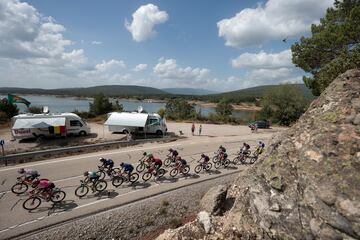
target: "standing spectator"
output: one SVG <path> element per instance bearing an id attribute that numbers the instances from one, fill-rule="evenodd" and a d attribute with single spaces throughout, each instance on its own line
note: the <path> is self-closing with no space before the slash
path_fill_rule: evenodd
<path id="1" fill-rule="evenodd" d="M 200 125 L 199 128 L 199 137 L 201 135 L 202 129 L 202 125 Z"/>
<path id="2" fill-rule="evenodd" d="M 192 135 L 194 135 L 195 129 L 195 124 L 193 122 L 192 125 L 191 129 Z"/>

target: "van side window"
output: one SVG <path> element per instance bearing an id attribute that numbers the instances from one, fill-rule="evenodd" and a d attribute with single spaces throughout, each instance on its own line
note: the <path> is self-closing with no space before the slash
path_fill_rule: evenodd
<path id="1" fill-rule="evenodd" d="M 70 120 L 70 126 L 73 127 L 77 127 L 77 126 L 81 127 L 84 125 L 78 120 Z"/>
<path id="2" fill-rule="evenodd" d="M 157 119 L 149 119 L 149 120 L 148 124 L 151 125 L 159 125 L 159 120 Z"/>

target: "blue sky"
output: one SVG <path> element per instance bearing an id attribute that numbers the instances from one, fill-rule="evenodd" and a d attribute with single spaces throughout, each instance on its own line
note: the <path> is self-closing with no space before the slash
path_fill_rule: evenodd
<path id="1" fill-rule="evenodd" d="M 0 87 L 33 87 L 48 88 L 88 86 L 114 84 L 142 85 L 160 88 L 169 87 L 190 87 L 221 91 L 233 90 L 260 85 L 287 82 L 301 82 L 301 77 L 304 73 L 291 64 L 290 46 L 301 36 L 309 34 L 311 23 L 316 23 L 324 14 L 326 8 L 332 5 L 332 0 L 272 0 L 259 2 L 227 0 L 219 1 L 199 0 L 195 1 L 185 0 L 140 1 L 129 0 L 87 1 L 39 1 L 0 0 L 0 70 L 4 73 L 0 78 Z M 287 42 L 282 42 L 285 37 Z"/>

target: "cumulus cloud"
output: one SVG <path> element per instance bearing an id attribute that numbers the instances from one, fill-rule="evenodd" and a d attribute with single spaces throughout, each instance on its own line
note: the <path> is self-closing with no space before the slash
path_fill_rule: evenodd
<path id="1" fill-rule="evenodd" d="M 221 20 L 217 24 L 219 37 L 222 37 L 226 40 L 225 45 L 240 48 L 259 45 L 270 40 L 278 40 L 283 39 L 286 37 L 295 37 L 310 31 L 310 25 L 313 23 L 317 23 L 324 14 L 326 9 L 332 6 L 334 0 L 324 0 L 320 1 L 308 0 L 268 0 L 265 5 L 260 4 L 255 8 L 248 8 L 244 9 L 231 18 Z"/>
<path id="2" fill-rule="evenodd" d="M 64 38 L 61 32 L 65 31 L 65 27 L 59 24 L 55 23 L 54 18 L 41 16 L 37 10 L 29 4 L 21 2 L 17 0 L 10 0 L 8 1 L 0 1 L 0 57 L 15 58 L 19 59 L 35 57 L 37 58 L 41 57 L 45 58 L 52 57 L 57 57 L 61 58 L 65 50 L 65 47 L 71 45 L 71 41 Z"/>
<path id="3" fill-rule="evenodd" d="M 113 69 L 126 68 L 124 61 L 120 60 L 110 59 L 112 60 L 106 61 L 103 60 L 102 63 L 95 65 L 95 69 L 102 72 L 111 70 Z"/>
<path id="4" fill-rule="evenodd" d="M 132 15 L 133 19 L 131 23 L 125 20 L 125 26 L 128 31 L 132 34 L 132 37 L 135 41 L 140 42 L 152 37 L 156 35 L 156 31 L 154 29 L 155 25 L 163 23 L 168 20 L 168 14 L 164 11 L 160 11 L 156 5 L 152 4 L 146 4 L 148 5 L 143 5 L 138 8 Z"/>
<path id="5" fill-rule="evenodd" d="M 159 63 L 155 66 L 153 70 L 156 75 L 161 78 L 170 79 L 203 79 L 209 73 L 209 69 L 203 68 L 196 68 L 188 67 L 182 68 L 178 66 L 175 59 L 169 59 L 161 58 L 160 60 L 159 58 Z"/>
<path id="6" fill-rule="evenodd" d="M 291 50 L 290 49 L 277 53 L 267 53 L 263 51 L 261 51 L 258 53 L 244 53 L 235 59 L 231 59 L 231 65 L 235 68 L 276 68 L 289 67 L 293 67 L 292 60 Z"/>
<path id="7" fill-rule="evenodd" d="M 148 65 L 146 64 L 138 64 L 133 70 L 133 71 L 138 72 L 146 70 Z"/>

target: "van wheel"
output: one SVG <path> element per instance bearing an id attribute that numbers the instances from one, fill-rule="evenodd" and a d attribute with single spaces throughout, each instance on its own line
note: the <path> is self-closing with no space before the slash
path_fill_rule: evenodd
<path id="1" fill-rule="evenodd" d="M 80 131 L 79 134 L 79 136 L 86 136 L 88 134 L 84 131 Z"/>
<path id="2" fill-rule="evenodd" d="M 163 135 L 163 132 L 161 130 L 157 130 L 156 133 L 158 135 Z"/>

